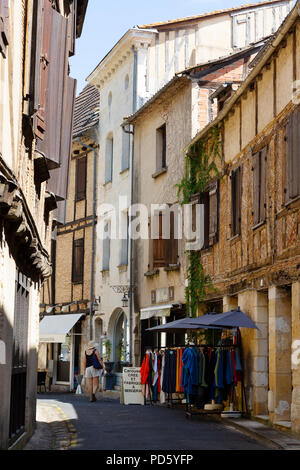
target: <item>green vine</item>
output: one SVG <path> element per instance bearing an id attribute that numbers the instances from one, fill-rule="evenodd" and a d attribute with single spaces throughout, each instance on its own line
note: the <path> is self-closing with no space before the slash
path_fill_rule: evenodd
<path id="1" fill-rule="evenodd" d="M 180 183 L 176 185 L 178 192 L 178 201 L 182 204 L 189 204 L 193 195 L 207 191 L 211 179 L 216 176 L 220 179 L 220 174 L 216 162 L 217 158 L 221 161 L 222 157 L 221 155 L 222 145 L 219 126 L 214 126 L 204 140 L 200 140 L 190 146 L 186 154 L 185 167 L 185 174 Z M 200 253 L 196 251 L 188 251 L 188 258 L 189 263 L 188 272 L 188 286 L 185 290 L 186 304 L 187 312 L 191 312 L 193 317 L 196 316 L 199 303 L 203 301 L 206 295 L 207 288 L 213 289 L 213 287 L 210 276 L 205 274 L 201 259 Z"/>

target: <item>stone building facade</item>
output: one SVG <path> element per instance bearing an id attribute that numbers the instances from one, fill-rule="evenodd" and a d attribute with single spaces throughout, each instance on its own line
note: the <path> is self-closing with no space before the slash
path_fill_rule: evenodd
<path id="1" fill-rule="evenodd" d="M 68 57 L 73 54 L 75 38 L 80 35 L 88 1 L 68 2 L 59 1 L 54 3 L 48 0 L 19 2 L 2 0 L 0 4 L 0 260 L 0 448 L 21 448 L 34 430 L 37 375 L 37 352 L 39 340 L 39 307 L 41 286 L 50 275 L 52 270 L 50 254 L 53 212 L 56 208 L 60 187 L 58 180 L 64 173 L 59 170 L 66 165 L 70 150 L 68 138 L 71 131 L 73 96 L 75 82 L 68 76 Z M 59 89 L 54 90 L 50 78 L 59 77 Z M 64 126 L 64 134 L 59 133 L 52 137 L 56 131 Z M 63 60 L 58 64 L 58 56 Z"/>
<path id="2" fill-rule="evenodd" d="M 131 124 L 134 129 L 134 180 L 133 203 L 146 206 L 150 218 L 152 204 L 173 206 L 178 203 L 178 189 L 175 184 L 184 177 L 185 163 L 181 153 L 196 131 L 204 127 L 217 113 L 216 99 L 211 98 L 227 89 L 227 100 L 233 92 L 232 87 L 238 87 L 246 77 L 249 71 L 248 65 L 265 44 L 263 42 L 243 49 L 238 52 L 205 64 L 190 68 L 178 74 L 139 109 L 136 113 L 125 120 L 123 124 L 126 129 Z M 186 239 L 183 233 L 181 239 L 174 239 L 171 234 L 170 240 L 154 241 L 150 235 L 150 229 L 154 230 L 154 218 L 147 226 L 147 235 L 150 239 L 140 238 L 134 241 L 134 260 L 135 310 L 137 326 L 134 336 L 136 360 L 139 364 L 141 355 L 147 346 L 165 346 L 168 338 L 164 335 L 147 333 L 147 328 L 178 319 L 190 314 L 186 310 L 185 286 L 187 277 L 186 248 Z M 165 154 L 162 162 L 162 150 L 158 144 L 164 129 Z M 177 337 L 177 344 L 184 344 L 184 337 Z M 160 251 L 163 256 L 161 260 L 156 259 Z M 184 230 L 184 220 L 182 220 L 182 233 Z"/>
<path id="3" fill-rule="evenodd" d="M 299 1 L 277 32 L 251 63 L 252 70 L 242 85 L 224 106 L 216 118 L 193 139 L 188 147 L 206 138 L 210 130 L 217 124 L 221 130 L 223 151 L 220 166 L 221 176 L 218 187 L 218 204 L 217 209 L 218 235 L 213 244 L 199 253 L 206 273 L 210 275 L 216 292 L 207 294 L 207 301 L 219 302 L 224 312 L 239 307 L 253 319 L 259 328 L 258 332 L 241 328 L 245 363 L 245 376 L 248 406 L 251 413 L 275 424 L 299 432 L 300 428 L 299 317 L 300 312 L 299 287 L 300 246 L 299 229 L 300 166 L 299 141 L 300 129 L 299 112 L 299 56 L 300 34 Z"/>
<path id="4" fill-rule="evenodd" d="M 127 360 L 132 363 L 140 361 L 138 347 L 134 349 L 133 332 L 139 327 L 135 317 L 134 296 L 129 294 L 129 307 L 124 309 L 121 301 L 124 290 L 127 295 L 133 291 L 133 251 L 131 242 L 126 240 L 129 208 L 131 204 L 134 183 L 132 174 L 133 140 L 132 134 L 124 132 L 121 127 L 124 117 L 134 114 L 181 70 L 214 60 L 245 48 L 267 36 L 276 29 L 290 10 L 292 3 L 287 1 L 274 1 L 240 7 L 177 20 L 140 26 L 130 29 L 112 48 L 87 79 L 89 83 L 99 88 L 101 100 L 99 170 L 97 199 L 103 205 L 98 211 L 96 287 L 96 297 L 101 296 L 101 310 L 105 314 L 103 328 L 111 344 L 111 362 L 120 363 L 120 344 L 123 348 L 122 361 Z M 113 213 L 120 213 L 119 222 L 121 237 L 111 236 Z M 189 137 L 196 133 L 207 121 L 204 116 L 201 123 L 197 118 L 192 120 L 200 127 L 195 127 Z M 103 240 L 104 230 L 108 235 L 108 240 Z M 207 89 L 203 93 L 207 101 Z M 199 114 L 195 107 L 194 113 Z"/>
<path id="5" fill-rule="evenodd" d="M 52 249 L 55 254 L 53 265 L 53 274 L 44 286 L 41 298 L 41 315 L 47 315 L 47 311 L 51 310 L 50 314 L 54 319 L 60 319 L 62 315 L 78 315 L 78 320 L 74 324 L 65 340 L 65 344 L 53 343 L 41 343 L 39 354 L 39 370 L 47 372 L 47 385 L 51 391 L 72 390 L 76 384 L 76 373 L 84 374 L 83 361 L 85 348 L 90 339 L 94 339 L 100 348 L 102 329 L 102 323 L 97 306 L 95 312 L 94 303 L 94 289 L 95 253 L 93 253 L 93 237 L 95 243 L 95 229 L 97 221 L 94 212 L 96 206 L 94 181 L 98 170 L 97 166 L 99 153 L 99 92 L 95 87 L 87 85 L 75 100 L 72 152 L 69 171 L 69 186 L 68 197 L 64 204 L 65 221 L 57 225 L 55 238 L 52 242 Z M 67 348 L 69 354 L 68 361 L 61 361 L 61 350 Z M 90 322 L 92 312 L 92 338 L 90 332 Z M 47 292 L 51 293 L 49 302 Z"/>

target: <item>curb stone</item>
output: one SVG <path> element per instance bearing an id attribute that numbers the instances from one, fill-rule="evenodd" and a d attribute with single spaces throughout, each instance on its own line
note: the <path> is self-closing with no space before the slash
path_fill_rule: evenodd
<path id="1" fill-rule="evenodd" d="M 232 428 L 234 428 L 241 432 L 274 449 L 287 450 L 300 450 L 300 440 L 293 436 L 287 434 L 272 427 L 264 425 L 256 420 L 246 419 L 239 419 L 219 418 L 218 421 L 223 423 Z"/>

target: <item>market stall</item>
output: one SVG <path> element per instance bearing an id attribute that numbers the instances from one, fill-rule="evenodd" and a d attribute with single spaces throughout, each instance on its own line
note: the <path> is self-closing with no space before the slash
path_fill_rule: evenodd
<path id="1" fill-rule="evenodd" d="M 149 329 L 151 331 L 164 332 L 185 331 L 190 338 L 193 332 L 204 332 L 196 341 L 190 339 L 186 345 L 176 345 L 152 351 L 149 347 L 145 352 L 141 372 L 141 379 L 145 401 L 149 400 L 151 404 L 158 402 L 158 396 L 161 403 L 167 403 L 172 406 L 176 403 L 185 403 L 187 416 L 191 416 L 194 412 L 201 413 L 224 413 L 233 416 L 235 411 L 242 413 L 248 410 L 244 382 L 244 372 L 243 355 L 240 328 L 251 328 L 258 329 L 255 323 L 244 313 L 239 309 L 219 314 L 212 313 L 196 318 L 186 318 Z M 236 391 L 238 387 L 240 397 L 239 410 L 234 410 L 234 402 L 236 405 Z M 224 412 L 224 404 L 227 404 L 228 410 Z"/>

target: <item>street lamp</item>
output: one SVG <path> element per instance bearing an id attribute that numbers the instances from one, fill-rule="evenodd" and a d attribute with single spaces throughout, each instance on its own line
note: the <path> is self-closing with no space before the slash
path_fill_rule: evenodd
<path id="1" fill-rule="evenodd" d="M 126 293 L 124 293 L 122 300 L 121 298 L 122 304 L 123 307 L 128 307 L 128 299 L 126 295 Z"/>

